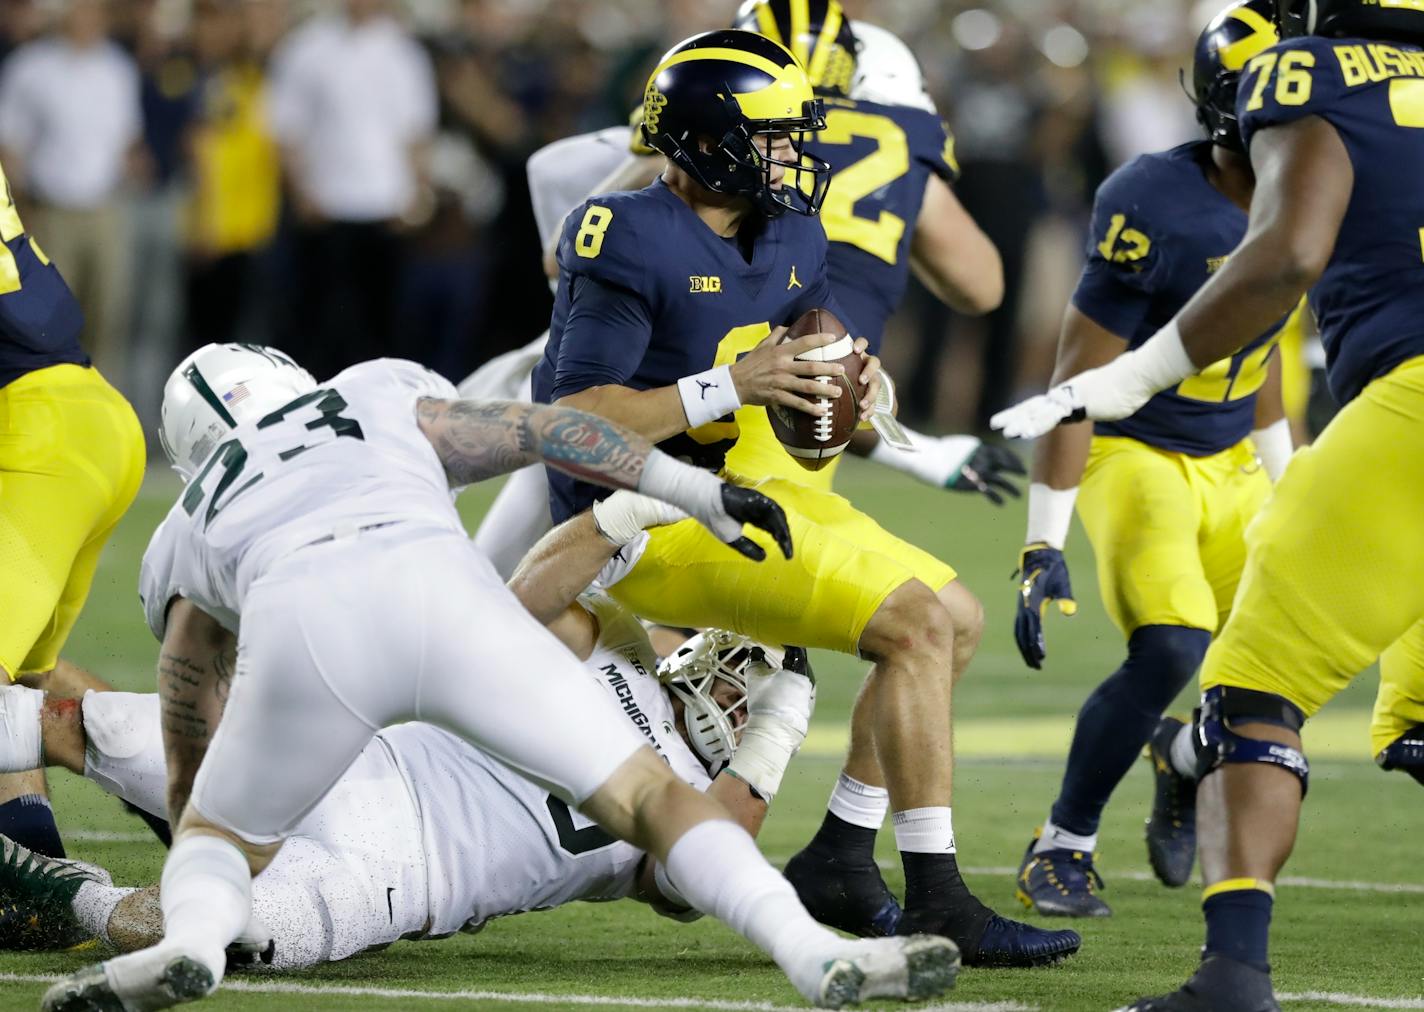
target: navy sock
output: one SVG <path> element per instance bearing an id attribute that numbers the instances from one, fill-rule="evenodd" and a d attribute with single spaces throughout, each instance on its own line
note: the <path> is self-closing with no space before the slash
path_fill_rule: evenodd
<path id="1" fill-rule="evenodd" d="M 847 865 L 875 865 L 874 852 L 877 830 L 855 825 L 840 818 L 832 812 L 826 811 L 822 824 L 806 848 L 831 856 Z"/>
<path id="2" fill-rule="evenodd" d="M 1252 966 L 1264 972 L 1269 972 L 1268 953 L 1269 929 L 1273 906 L 1272 894 L 1260 888 L 1250 887 L 1216 893 L 1202 902 L 1206 925 L 1206 939 L 1202 957 L 1224 956 Z"/>
<path id="3" fill-rule="evenodd" d="M 1073 834 L 1089 836 L 1097 832 L 1102 811 L 1114 789 L 1134 764 L 1165 709 L 1196 673 L 1212 636 L 1205 630 L 1176 626 L 1156 625 L 1139 627 L 1129 639 L 1127 660 L 1089 696 L 1080 710 L 1059 795 L 1051 810 L 1053 824 Z"/>
<path id="4" fill-rule="evenodd" d="M 64 858 L 66 854 L 48 799 L 39 794 L 27 794 L 0 805 L 0 832 L 35 853 L 54 858 Z"/>

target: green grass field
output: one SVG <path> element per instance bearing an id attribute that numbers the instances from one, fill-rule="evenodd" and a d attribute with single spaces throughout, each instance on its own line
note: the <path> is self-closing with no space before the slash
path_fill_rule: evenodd
<path id="1" fill-rule="evenodd" d="M 849 460 L 839 487 L 888 527 L 950 560 L 985 604 L 989 623 L 979 657 L 957 693 L 956 827 L 961 865 L 980 897 L 1013 916 L 1012 872 L 1054 794 L 1074 712 L 1087 691 L 1121 661 L 1122 643 L 1100 610 L 1086 538 L 1077 530 L 1070 554 L 1081 610 L 1075 619 L 1051 621 L 1049 670 L 1033 673 L 1023 666 L 1012 643 L 1012 571 L 1024 524 L 1021 506 L 995 510 L 975 499 L 934 492 L 898 475 Z M 610 1008 L 766 1009 L 800 1004 L 769 962 L 717 923 L 677 926 L 632 903 L 584 905 L 497 921 L 477 936 L 393 947 L 301 975 L 238 978 L 205 1008 L 230 1009 L 362 1010 Z M 1287 1009 L 1424 1008 L 1424 962 L 1420 958 L 1420 788 L 1402 775 L 1383 775 L 1368 760 L 1367 721 L 1375 680 L 1367 675 L 1311 726 L 1305 739 L 1316 765 L 1297 852 L 1278 894 L 1273 962 Z M 1197 889 L 1166 890 L 1148 879 L 1141 830 L 1151 791 L 1146 765 L 1141 763 L 1110 806 L 1102 828 L 1100 864 L 1116 916 L 1081 926 L 1085 946 L 1077 957 L 1057 968 L 1023 971 L 966 970 L 943 1009 L 1103 1010 L 1178 984 L 1194 965 L 1201 936 Z M 108 551 L 88 608 L 66 653 L 123 689 L 152 691 L 154 649 L 135 597 L 138 563 L 149 535 L 172 500 L 177 482 L 155 473 Z M 764 850 L 783 861 L 811 835 L 839 766 L 847 714 L 864 665 L 847 657 L 815 657 L 821 692 L 812 736 L 790 772 L 763 834 Z M 138 823 L 89 783 L 57 773 L 52 786 L 59 818 L 73 854 L 105 864 L 122 885 L 154 882 L 164 854 Z M 63 954 L 0 957 L 0 1009 L 35 1008 L 44 977 L 78 967 L 84 956 Z M 467 518 L 475 521 L 495 492 L 493 485 L 467 494 Z M 889 832 L 881 843 L 892 886 L 901 884 Z"/>

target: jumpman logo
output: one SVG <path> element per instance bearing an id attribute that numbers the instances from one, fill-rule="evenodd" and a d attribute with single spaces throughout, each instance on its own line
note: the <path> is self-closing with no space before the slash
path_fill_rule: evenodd
<path id="1" fill-rule="evenodd" d="M 797 277 L 795 265 L 792 265 L 787 290 L 804 287 Z"/>
<path id="2" fill-rule="evenodd" d="M 696 381 L 700 388 L 701 399 L 705 400 L 707 391 L 713 388 L 717 388 L 720 384 L 713 382 L 703 381 L 699 379 Z"/>

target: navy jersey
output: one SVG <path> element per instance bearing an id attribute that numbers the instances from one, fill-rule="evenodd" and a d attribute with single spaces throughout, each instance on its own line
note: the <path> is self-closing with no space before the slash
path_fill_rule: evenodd
<path id="1" fill-rule="evenodd" d="M 81 309 L 61 276 L 32 238 L 26 235 L 12 200 L 8 182 L 0 169 L 0 253 L 0 387 L 36 369 L 64 363 L 90 364 L 79 343 L 83 322 Z"/>
<path id="2" fill-rule="evenodd" d="M 811 308 L 827 307 L 854 332 L 852 323 L 832 298 L 826 268 L 827 239 L 819 221 L 790 212 L 775 219 L 750 221 L 742 228 L 761 227 L 748 262 L 737 238 L 720 238 L 659 179 L 644 190 L 593 197 L 570 213 L 557 249 L 560 277 L 546 350 L 533 375 L 533 399 L 545 403 L 599 385 L 619 385 L 641 390 L 670 386 L 685 376 L 730 363 L 765 337 L 771 326 L 790 323 Z M 666 440 L 660 448 L 699 466 L 719 470 L 739 433 L 735 420 L 730 416 Z M 551 508 L 556 523 L 586 508 L 606 491 L 550 470 Z"/>
<path id="3" fill-rule="evenodd" d="M 952 138 L 941 118 L 922 109 L 826 97 L 827 124 L 825 129 L 808 137 L 807 151 L 824 159 L 832 167 L 832 181 L 820 215 L 831 244 L 829 259 L 831 287 L 856 325 L 855 335 L 867 338 L 872 353 L 878 352 L 885 323 L 900 303 L 909 277 L 911 239 L 931 173 L 951 182 L 958 176 Z"/>
<path id="4" fill-rule="evenodd" d="M 1078 311 L 1137 348 L 1173 318 L 1243 239 L 1248 215 L 1212 185 L 1205 174 L 1211 158 L 1211 143 L 1199 141 L 1139 157 L 1114 172 L 1097 191 L 1085 266 L 1072 300 Z M 1253 428 L 1256 393 L 1262 385 L 1284 319 L 1233 356 L 1209 366 L 1172 389 L 1158 393 L 1133 415 L 1117 422 L 1096 422 L 1095 433 L 1128 437 L 1168 451 L 1206 457 L 1240 442 Z"/>
<path id="5" fill-rule="evenodd" d="M 1342 405 L 1356 396 L 1369 382 L 1409 358 L 1424 355 L 1424 161 L 1424 53 L 1418 46 L 1397 46 L 1363 40 L 1304 37 L 1284 42 L 1250 60 L 1239 87 L 1238 112 L 1247 145 L 1258 131 L 1313 115 L 1330 122 L 1344 143 L 1354 169 L 1354 188 L 1329 261 L 1309 295 L 1327 354 L 1327 373 L 1332 393 Z"/>

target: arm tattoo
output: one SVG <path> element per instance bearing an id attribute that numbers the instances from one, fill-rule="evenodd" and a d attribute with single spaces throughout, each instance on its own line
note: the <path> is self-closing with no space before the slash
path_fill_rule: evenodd
<path id="1" fill-rule="evenodd" d="M 417 405 L 418 420 L 450 477 L 458 484 L 470 484 L 541 461 L 575 477 L 609 487 L 635 489 L 652 446 L 648 440 L 606 419 L 570 408 L 502 402 L 443 401 L 422 398 Z"/>

